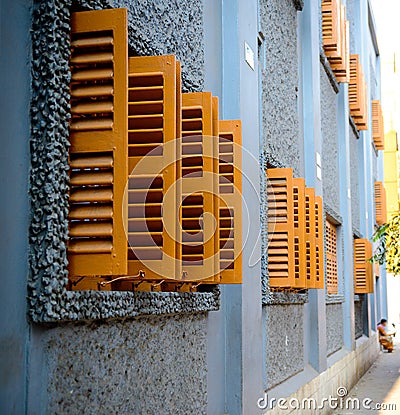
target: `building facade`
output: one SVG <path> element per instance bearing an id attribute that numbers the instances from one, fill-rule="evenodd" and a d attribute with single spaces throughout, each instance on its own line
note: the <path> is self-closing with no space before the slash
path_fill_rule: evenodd
<path id="1" fill-rule="evenodd" d="M 4 5 L 1 12 L 2 42 L 2 117 L 4 150 L 1 166 L 3 191 L 7 196 L 1 205 L 3 258 L 0 268 L 7 288 L 3 290 L 0 305 L 3 317 L 1 331 L 1 412 L 13 414 L 74 413 L 101 414 L 191 414 L 228 415 L 267 413 L 264 397 L 324 398 L 335 395 L 340 386 L 350 389 L 374 361 L 379 351 L 375 328 L 378 320 L 387 314 L 386 275 L 384 267 L 371 269 L 366 252 L 358 265 L 365 271 L 367 286 L 360 288 L 354 246 L 365 249 L 380 219 L 376 201 L 376 183 L 384 181 L 383 154 L 375 137 L 373 103 L 380 100 L 380 59 L 372 6 L 368 0 L 325 1 L 315 0 L 178 0 L 174 2 L 123 0 L 52 0 L 28 2 L 20 0 Z M 68 234 L 70 150 L 71 13 L 125 7 L 128 18 L 126 40 L 130 57 L 173 55 L 181 62 L 183 92 L 209 91 L 219 98 L 219 119 L 242 121 L 242 220 L 243 240 L 241 284 L 209 284 L 202 290 L 93 291 L 68 289 Z M 280 169 L 291 169 L 284 178 L 304 179 L 304 185 L 323 201 L 319 222 L 320 242 L 309 255 L 307 267 L 319 266 L 319 284 L 302 285 L 279 283 L 272 277 L 275 258 L 269 242 L 272 207 L 270 179 Z M 327 10 L 336 10 L 336 28 L 341 37 L 341 54 L 334 58 L 323 23 Z"/>

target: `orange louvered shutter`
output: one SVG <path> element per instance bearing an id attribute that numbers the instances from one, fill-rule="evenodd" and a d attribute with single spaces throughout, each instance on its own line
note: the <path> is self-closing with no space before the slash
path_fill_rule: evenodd
<path id="1" fill-rule="evenodd" d="M 268 183 L 268 268 L 270 287 L 275 288 L 294 287 L 295 283 L 294 272 L 294 234 L 293 193 L 293 186 L 292 169 L 267 169 Z"/>
<path id="2" fill-rule="evenodd" d="M 307 288 L 316 288 L 316 268 L 317 264 L 316 257 L 316 229 L 315 206 L 315 196 L 314 189 L 310 188 L 306 188 L 305 193 L 305 203 L 306 237 L 305 248 L 306 246 L 306 282 Z"/>
<path id="3" fill-rule="evenodd" d="M 123 219 L 123 200 L 124 188 L 127 180 L 127 9 L 108 10 L 73 13 L 71 21 L 71 108 L 70 139 L 71 145 L 69 153 L 70 165 L 70 196 L 68 257 L 70 277 L 124 275 L 127 271 L 127 262 L 126 241 Z M 97 282 L 79 288 L 97 288 Z"/>
<path id="4" fill-rule="evenodd" d="M 307 284 L 306 283 L 306 228 L 305 205 L 305 180 L 301 178 L 293 178 L 293 204 L 294 226 L 294 288 L 306 288 Z"/>
<path id="5" fill-rule="evenodd" d="M 337 228 L 334 224 L 329 221 L 326 221 L 326 276 L 327 290 L 328 294 L 338 294 L 338 282 L 337 259 Z"/>
<path id="6" fill-rule="evenodd" d="M 375 208 L 376 222 L 378 225 L 382 225 L 386 223 L 387 222 L 387 218 L 386 195 L 386 191 L 384 186 L 382 182 L 375 182 L 374 186 L 375 192 Z"/>
<path id="7" fill-rule="evenodd" d="M 187 93 L 182 95 L 182 141 L 178 154 L 181 161 L 177 179 L 181 181 L 182 190 L 180 214 L 181 231 L 179 237 L 182 255 L 182 281 L 199 281 L 214 277 L 215 281 L 218 280 L 216 247 L 214 238 L 219 236 L 215 234 L 215 198 L 216 192 L 215 185 L 214 162 L 216 143 L 213 137 L 213 103 L 211 93 L 205 92 Z"/>
<path id="8" fill-rule="evenodd" d="M 322 26 L 323 46 L 328 59 L 338 82 L 349 82 L 350 70 L 350 64 L 349 31 L 349 23 L 346 19 L 346 10 L 345 6 L 341 5 L 339 0 L 322 0 Z"/>
<path id="9" fill-rule="evenodd" d="M 233 121 L 224 120 L 219 122 L 219 155 L 218 159 L 219 185 L 219 195 L 220 199 L 219 212 L 219 254 L 221 278 L 220 283 L 225 284 L 242 283 L 242 200 L 241 193 L 242 189 L 241 160 L 241 122 L 237 120 Z"/>
<path id="10" fill-rule="evenodd" d="M 318 289 L 322 289 L 325 285 L 324 276 L 324 241 L 323 218 L 323 204 L 321 196 L 315 196 L 315 202 L 314 206 L 315 216 L 315 284 L 314 288 Z"/>
<path id="11" fill-rule="evenodd" d="M 372 134 L 375 147 L 378 150 L 384 150 L 384 130 L 383 115 L 380 100 L 372 100 Z"/>
<path id="12" fill-rule="evenodd" d="M 368 130 L 368 119 L 367 96 L 367 89 L 365 80 L 361 65 L 359 61 L 359 55 L 350 55 L 350 71 L 349 94 L 349 101 L 350 113 L 356 125 L 359 130 Z"/>
<path id="13" fill-rule="evenodd" d="M 129 275 L 137 275 L 141 270 L 145 272 L 144 280 L 173 279 L 180 274 L 180 262 L 176 255 L 177 221 L 177 210 L 176 206 L 180 191 L 176 183 L 176 147 L 177 128 L 180 117 L 180 100 L 176 90 L 180 90 L 180 68 L 174 55 L 139 57 L 129 58 L 128 134 L 129 184 L 127 189 L 129 256 L 128 267 Z M 144 283 L 140 289 L 145 289 Z"/>
<path id="14" fill-rule="evenodd" d="M 355 294 L 360 294 L 371 293 L 374 291 L 372 263 L 368 262 L 372 255 L 372 246 L 371 242 L 367 239 L 354 239 L 354 288 Z"/>

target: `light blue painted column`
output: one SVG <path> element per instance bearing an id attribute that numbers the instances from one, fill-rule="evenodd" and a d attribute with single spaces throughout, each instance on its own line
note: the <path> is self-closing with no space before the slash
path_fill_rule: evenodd
<path id="1" fill-rule="evenodd" d="M 307 187 L 314 187 L 317 195 L 322 195 L 322 182 L 317 178 L 316 169 L 316 153 L 321 154 L 321 120 L 320 97 L 320 25 L 319 0 L 306 0 L 301 16 L 302 37 L 303 93 L 304 137 L 305 161 L 305 175 Z M 306 319 L 306 336 L 309 340 L 308 347 L 308 360 L 313 367 L 320 372 L 324 371 L 327 366 L 326 352 L 327 348 L 326 339 L 326 318 L 325 289 L 317 290 L 311 289 L 309 293 L 309 303 L 305 305 Z"/>
<path id="2" fill-rule="evenodd" d="M 343 309 L 343 316 L 344 346 L 350 350 L 355 350 L 355 333 L 354 310 L 354 286 L 353 263 L 353 237 L 351 207 L 351 180 L 350 159 L 349 126 L 348 83 L 341 83 L 338 98 L 338 142 L 339 164 L 340 198 L 340 212 L 343 220 L 341 229 L 342 233 L 343 247 L 343 270 L 344 274 L 343 289 L 344 298 Z"/>

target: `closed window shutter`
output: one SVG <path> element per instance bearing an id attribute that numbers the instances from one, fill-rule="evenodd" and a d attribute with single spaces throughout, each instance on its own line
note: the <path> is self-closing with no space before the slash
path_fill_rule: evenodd
<path id="1" fill-rule="evenodd" d="M 218 281 L 217 261 L 215 238 L 218 238 L 218 232 L 215 234 L 215 197 L 217 190 L 215 186 L 214 162 L 216 141 L 213 137 L 213 103 L 211 93 L 206 92 L 182 93 L 182 143 L 178 151 L 181 162 L 178 176 L 181 180 L 182 189 L 180 215 L 181 231 L 179 237 L 181 245 L 182 267 L 182 279 L 189 281 L 200 281 L 213 276 Z"/>
<path id="2" fill-rule="evenodd" d="M 305 195 L 306 240 L 305 244 L 306 250 L 306 280 L 307 288 L 316 288 L 317 259 L 316 256 L 316 222 L 315 211 L 315 196 L 314 189 L 310 188 L 306 188 Z"/>
<path id="3" fill-rule="evenodd" d="M 375 192 L 375 210 L 376 222 L 378 225 L 382 225 L 386 223 L 387 221 L 386 193 L 385 188 L 382 182 L 375 182 L 374 186 Z"/>
<path id="4" fill-rule="evenodd" d="M 372 100 L 372 132 L 374 144 L 377 150 L 384 150 L 384 130 L 383 115 L 380 100 Z"/>
<path id="5" fill-rule="evenodd" d="M 369 262 L 369 260 L 372 256 L 372 246 L 371 242 L 367 239 L 354 239 L 354 288 L 355 294 L 362 294 L 371 293 L 374 291 L 373 276 L 372 263 Z"/>
<path id="6" fill-rule="evenodd" d="M 322 289 L 325 285 L 324 276 L 324 245 L 323 222 L 323 202 L 321 196 L 315 196 L 315 255 L 315 283 L 314 288 L 318 289 Z"/>
<path id="7" fill-rule="evenodd" d="M 349 82 L 350 70 L 349 24 L 349 23 L 346 19 L 346 7 L 340 4 L 340 0 L 322 0 L 322 27 L 323 47 L 338 82 Z"/>
<path id="8" fill-rule="evenodd" d="M 179 260 L 176 256 L 177 223 L 176 206 L 179 195 L 179 189 L 176 185 L 176 140 L 180 118 L 180 68 L 173 54 L 164 56 L 140 57 L 129 58 L 128 135 L 129 182 L 127 194 L 129 254 L 128 269 L 129 275 L 138 275 L 140 270 L 145 272 L 144 280 L 139 289 L 146 290 L 146 281 L 163 279 L 167 277 L 173 278 L 180 274 Z"/>
<path id="9" fill-rule="evenodd" d="M 350 113 L 356 125 L 359 130 L 368 130 L 368 119 L 367 96 L 367 87 L 361 65 L 359 61 L 359 55 L 350 55 L 350 71 L 349 94 L 349 101 Z"/>
<path id="10" fill-rule="evenodd" d="M 292 169 L 267 169 L 268 183 L 268 268 L 270 287 L 275 288 L 294 287 L 295 283 L 294 272 L 294 231 L 293 192 L 293 174 Z"/>
<path id="11" fill-rule="evenodd" d="M 301 178 L 293 178 L 293 198 L 294 220 L 294 288 L 306 288 L 306 229 L 305 206 L 305 180 Z"/>
<path id="12" fill-rule="evenodd" d="M 106 276 L 127 274 L 127 262 L 126 241 L 123 219 L 123 200 L 124 188 L 127 181 L 127 14 L 125 9 L 108 10 L 73 13 L 71 20 L 71 80 L 70 167 L 70 197 L 68 259 L 70 279 L 91 276 Z M 92 282 L 81 284 L 77 289 L 97 288 L 97 283 L 93 277 Z"/>
<path id="13" fill-rule="evenodd" d="M 239 120 L 224 120 L 219 122 L 219 140 L 218 144 L 219 148 L 218 166 L 219 178 L 219 195 L 220 199 L 219 208 L 219 250 L 220 272 L 221 278 L 220 283 L 227 284 L 242 283 L 242 199 L 241 195 L 242 187 L 241 164 L 241 140 L 242 142 L 241 123 Z"/>
<path id="14" fill-rule="evenodd" d="M 337 227 L 329 221 L 326 221 L 326 271 L 327 279 L 326 277 L 327 287 L 327 294 L 338 294 L 338 285 L 337 262 Z"/>

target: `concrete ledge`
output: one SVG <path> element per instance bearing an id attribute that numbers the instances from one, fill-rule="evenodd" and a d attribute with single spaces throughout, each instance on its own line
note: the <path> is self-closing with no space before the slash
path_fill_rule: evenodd
<path id="1" fill-rule="evenodd" d="M 355 351 L 347 352 L 343 349 L 337 353 L 339 358 L 344 353 L 344 357 L 332 364 L 327 370 L 316 376 L 310 381 L 302 386 L 296 392 L 290 392 L 293 388 L 295 381 L 294 377 L 288 381 L 269 391 L 268 392 L 268 398 L 286 398 L 288 402 L 292 398 L 300 400 L 312 398 L 321 403 L 322 399 L 330 396 L 337 397 L 337 390 L 339 386 L 344 387 L 349 391 L 365 373 L 376 359 L 379 353 L 379 348 L 376 334 L 375 333 L 369 338 L 363 336 L 357 340 Z M 263 413 L 266 415 L 285 415 L 292 414 L 294 415 L 299 413 L 297 409 L 288 409 L 284 410 L 276 407 Z M 309 368 L 297 376 L 302 376 L 298 382 L 300 385 L 304 379 L 312 373 L 313 369 Z M 332 411 L 327 404 L 325 408 L 317 412 L 321 415 L 327 415 Z M 316 414 L 315 410 L 311 409 L 302 409 L 300 414 Z M 335 358 L 333 354 L 331 361 Z"/>

